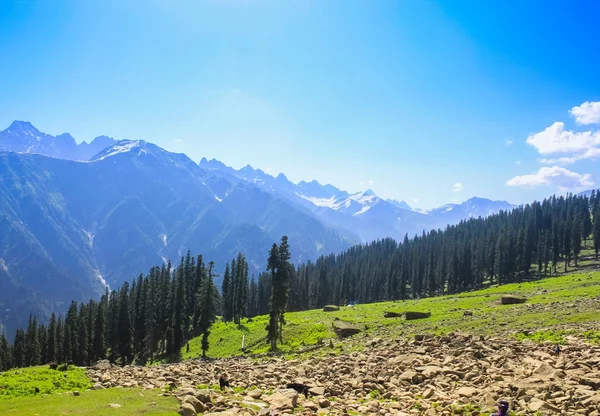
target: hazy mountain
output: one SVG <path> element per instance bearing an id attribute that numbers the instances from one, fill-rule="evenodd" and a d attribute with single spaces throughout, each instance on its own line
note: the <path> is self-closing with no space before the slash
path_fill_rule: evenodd
<path id="1" fill-rule="evenodd" d="M 294 262 L 306 261 L 327 253 L 341 251 L 357 241 L 342 238 L 337 232 L 326 226 L 309 211 L 302 209 L 246 181 L 236 180 L 204 170 L 185 155 L 171 153 L 145 141 L 120 141 L 96 155 L 88 162 L 71 161 L 34 154 L 0 153 L 0 258 L 2 286 L 9 286 L 0 298 L 1 318 L 11 332 L 17 323 L 34 307 L 43 312 L 62 311 L 72 299 L 85 300 L 103 293 L 105 282 L 112 286 L 133 278 L 166 260 L 176 262 L 189 249 L 194 254 L 202 253 L 208 261 L 214 260 L 219 270 L 240 251 L 246 254 L 255 274 L 264 269 L 269 248 L 284 235 L 288 235 Z M 25 300 L 17 293 L 28 293 Z"/>
<path id="2" fill-rule="evenodd" d="M 449 204 L 429 211 L 413 210 L 406 202 L 380 198 L 371 190 L 350 194 L 331 185 L 323 185 L 316 181 L 293 183 L 282 174 L 274 177 L 258 169 L 253 169 L 249 164 L 238 171 L 214 159 L 209 161 L 204 157 L 200 162 L 201 167 L 212 172 L 219 172 L 226 175 L 233 180 L 241 180 L 251 183 L 272 194 L 276 195 L 308 210 L 318 217 L 324 224 L 335 229 L 341 234 L 351 238 L 358 238 L 364 243 L 378 238 L 393 237 L 401 240 L 405 234 L 419 234 L 424 230 L 443 228 L 449 224 L 455 224 L 464 219 L 481 216 L 483 217 L 515 207 L 504 201 L 493 201 L 481 198 L 473 198 L 461 204 Z"/>
<path id="3" fill-rule="evenodd" d="M 115 143 L 114 139 L 103 136 L 98 137 L 89 144 L 84 141 L 78 145 L 75 140 L 70 134 L 66 133 L 54 136 L 41 132 L 30 123 L 22 121 L 14 121 L 7 129 L 0 131 L 0 151 L 11 151 L 21 153 L 28 153 L 39 154 L 52 157 L 70 160 L 77 160 L 86 161 L 99 152 Z"/>
<path id="4" fill-rule="evenodd" d="M 414 210 L 404 201 L 399 201 L 392 199 L 388 199 L 385 201 L 399 208 L 405 209 L 408 210 Z"/>

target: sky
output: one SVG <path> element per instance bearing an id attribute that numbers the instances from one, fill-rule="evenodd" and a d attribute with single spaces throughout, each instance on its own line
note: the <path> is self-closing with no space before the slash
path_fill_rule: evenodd
<path id="1" fill-rule="evenodd" d="M 319 1 L 199 0 L 3 0 L 0 4 L 0 130 L 21 119 L 50 134 L 71 133 L 78 142 L 104 134 L 118 139 L 143 139 L 196 160 L 215 158 L 237 169 L 249 164 L 275 175 L 282 172 L 293 182 L 315 179 L 352 192 L 371 189 L 381 197 L 404 200 L 414 207 L 428 208 L 477 196 L 523 203 L 559 192 L 575 192 L 600 186 L 600 81 L 599 2 L 590 1 L 529 1 L 337 0 Z"/>

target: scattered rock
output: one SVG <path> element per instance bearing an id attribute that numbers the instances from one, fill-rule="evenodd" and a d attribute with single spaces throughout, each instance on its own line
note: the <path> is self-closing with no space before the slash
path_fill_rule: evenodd
<path id="1" fill-rule="evenodd" d="M 408 320 L 412 320 L 429 318 L 432 314 L 429 312 L 420 312 L 408 311 L 406 312 L 405 313 L 405 319 Z"/>
<path id="2" fill-rule="evenodd" d="M 350 323 L 345 321 L 337 320 L 332 323 L 333 329 L 338 336 L 343 338 L 357 334 L 361 332 L 361 329 Z"/>
<path id="3" fill-rule="evenodd" d="M 403 316 L 404 314 L 403 312 L 389 311 L 385 311 L 384 313 L 384 317 L 387 318 L 398 318 Z"/>
<path id="4" fill-rule="evenodd" d="M 298 394 L 295 390 L 291 389 L 282 389 L 264 398 L 263 400 L 268 403 L 271 410 L 293 410 L 296 406 L 298 398 Z"/>
<path id="5" fill-rule="evenodd" d="M 338 311 L 340 310 L 339 306 L 331 305 L 326 305 L 323 307 L 323 311 L 325 312 L 329 312 Z"/>
<path id="6" fill-rule="evenodd" d="M 183 403 L 180 408 L 178 412 L 181 416 L 195 416 L 198 414 L 197 413 L 194 407 L 189 403 Z"/>
<path id="7" fill-rule="evenodd" d="M 504 296 L 500 298 L 500 304 L 504 305 L 519 304 L 525 303 L 528 299 L 524 298 L 513 296 Z"/>
<path id="8" fill-rule="evenodd" d="M 118 409 L 121 408 L 121 405 L 116 403 L 111 403 L 107 406 L 110 408 Z"/>

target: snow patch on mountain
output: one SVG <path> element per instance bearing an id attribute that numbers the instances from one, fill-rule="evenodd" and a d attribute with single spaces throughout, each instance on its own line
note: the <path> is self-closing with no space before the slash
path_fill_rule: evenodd
<path id="1" fill-rule="evenodd" d="M 119 154 L 128 152 L 136 148 L 140 147 L 142 141 L 138 140 L 124 140 L 118 142 L 113 146 L 107 149 L 103 152 L 93 158 L 92 157 L 92 161 L 96 161 L 103 160 L 109 157 Z"/>
<path id="2" fill-rule="evenodd" d="M 91 233 L 91 232 L 84 230 L 83 230 L 86 235 L 88 238 L 88 245 L 92 248 L 93 246 L 94 234 Z"/>
<path id="3" fill-rule="evenodd" d="M 96 269 L 94 271 L 96 277 L 100 282 L 103 286 L 104 288 L 108 288 L 110 291 L 110 287 L 108 284 L 105 280 L 100 272 L 100 270 Z"/>

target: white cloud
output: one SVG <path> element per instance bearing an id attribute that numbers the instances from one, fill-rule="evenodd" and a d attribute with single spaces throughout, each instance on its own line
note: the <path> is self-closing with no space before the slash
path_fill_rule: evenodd
<path id="1" fill-rule="evenodd" d="M 365 181 L 363 180 L 362 180 L 358 183 L 362 186 L 364 186 L 365 185 Z"/>
<path id="2" fill-rule="evenodd" d="M 183 139 L 175 139 L 174 142 L 175 143 L 179 144 L 183 143 Z"/>
<path id="3" fill-rule="evenodd" d="M 265 170 L 266 173 L 271 173 L 273 169 L 271 168 L 273 167 L 267 167 Z"/>
<path id="4" fill-rule="evenodd" d="M 373 180 L 369 180 L 368 183 L 369 185 L 373 185 L 374 183 L 374 181 Z"/>
<path id="5" fill-rule="evenodd" d="M 413 198 L 413 203 L 418 203 L 419 201 L 419 199 L 417 198 Z"/>
<path id="6" fill-rule="evenodd" d="M 504 140 L 504 144 L 507 146 L 511 146 L 514 142 L 515 141 L 511 138 L 505 138 Z"/>
<path id="7" fill-rule="evenodd" d="M 544 131 L 530 135 L 526 140 L 526 142 L 536 148 L 540 154 L 565 153 L 571 153 L 584 152 L 600 144 L 600 132 L 597 131 L 575 132 L 564 129 L 564 123 L 560 122 L 555 122 L 552 126 L 548 127 Z"/>
<path id="8" fill-rule="evenodd" d="M 522 162 L 520 160 L 516 160 L 518 161 L 515 161 L 516 166 L 517 165 L 521 165 Z"/>
<path id="9" fill-rule="evenodd" d="M 464 187 L 462 183 L 454 183 L 452 189 L 453 192 L 462 192 L 462 191 Z"/>
<path id="10" fill-rule="evenodd" d="M 600 102 L 589 102 L 587 101 L 579 106 L 573 107 L 570 111 L 570 115 L 575 119 L 576 123 L 581 125 L 600 124 Z"/>
<path id="11" fill-rule="evenodd" d="M 564 191 L 591 188 L 594 184 L 590 174 L 579 174 L 558 166 L 551 167 L 542 167 L 537 172 L 527 175 L 517 176 L 505 182 L 507 186 L 515 186 L 527 188 L 533 188 L 542 185 L 552 185 L 557 187 L 559 191 L 564 192 Z"/>
<path id="12" fill-rule="evenodd" d="M 544 158 L 539 160 L 542 164 L 554 164 L 565 165 L 574 163 L 580 160 L 589 159 L 595 159 L 600 157 L 600 148 L 592 148 L 584 152 L 571 156 L 564 157 L 553 159 L 548 159 Z"/>

